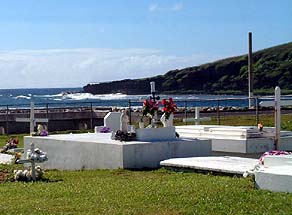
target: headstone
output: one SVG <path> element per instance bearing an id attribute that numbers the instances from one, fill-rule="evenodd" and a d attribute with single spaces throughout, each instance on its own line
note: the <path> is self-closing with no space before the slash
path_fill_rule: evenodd
<path id="1" fill-rule="evenodd" d="M 0 129 L 0 135 L 1 135 L 5 134 L 5 130 L 3 126 L 1 126 Z"/>
<path id="2" fill-rule="evenodd" d="M 34 102 L 31 102 L 30 114 L 30 118 L 16 118 L 16 122 L 29 122 L 30 124 L 30 133 L 34 132 L 34 129 L 36 125 L 36 122 L 43 122 L 48 123 L 48 119 L 42 118 L 43 119 L 37 118 L 35 118 Z"/>
<path id="3" fill-rule="evenodd" d="M 120 112 L 109 112 L 104 118 L 104 126 L 109 128 L 112 130 L 110 131 L 116 132 L 114 131 L 120 130 L 120 128 L 121 124 L 120 126 L 121 117 L 122 113 Z"/>

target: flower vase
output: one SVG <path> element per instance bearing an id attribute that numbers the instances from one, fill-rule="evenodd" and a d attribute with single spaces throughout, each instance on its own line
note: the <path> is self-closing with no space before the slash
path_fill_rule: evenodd
<path id="1" fill-rule="evenodd" d="M 144 128 L 144 122 L 139 122 L 139 127 L 140 129 Z"/>
<path id="2" fill-rule="evenodd" d="M 155 126 L 155 119 L 153 117 L 151 120 L 151 128 L 154 128 Z"/>
<path id="3" fill-rule="evenodd" d="M 158 115 L 157 117 L 157 113 L 155 110 L 153 117 L 151 119 L 151 127 L 153 128 L 157 128 L 157 121 Z"/>
<path id="4" fill-rule="evenodd" d="M 165 113 L 161 116 L 160 120 L 162 123 L 164 127 L 169 127 L 173 126 L 173 113 L 170 114 L 168 119 L 166 118 L 166 114 Z"/>
<path id="5" fill-rule="evenodd" d="M 173 122 L 174 116 L 172 112 L 167 120 L 167 127 L 169 127 L 173 126 Z"/>

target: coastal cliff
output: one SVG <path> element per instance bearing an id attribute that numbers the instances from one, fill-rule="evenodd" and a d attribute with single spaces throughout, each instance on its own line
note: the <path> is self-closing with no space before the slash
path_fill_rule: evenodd
<path id="1" fill-rule="evenodd" d="M 180 94 L 193 93 L 216 94 L 220 93 L 231 94 L 246 94 L 248 89 L 248 80 L 247 55 L 228 58 L 205 64 L 198 66 L 190 67 L 178 70 L 172 70 L 163 75 L 141 79 L 128 79 L 117 81 L 94 84 L 89 84 L 83 87 L 84 92 L 95 94 L 124 93 L 129 95 L 140 94 L 148 94 L 150 91 L 149 81 L 156 81 L 156 89 L 159 93 L 166 94 Z M 254 67 L 254 85 L 255 93 L 261 94 L 272 93 L 275 86 L 280 86 L 283 92 L 292 93 L 292 42 L 262 50 L 253 53 Z"/>

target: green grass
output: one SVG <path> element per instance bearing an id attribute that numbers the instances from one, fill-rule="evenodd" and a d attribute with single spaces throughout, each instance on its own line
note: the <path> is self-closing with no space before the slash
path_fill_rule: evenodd
<path id="1" fill-rule="evenodd" d="M 252 179 L 236 178 L 225 176 L 206 175 L 195 173 L 178 173 L 167 171 L 162 169 L 154 171 L 105 170 L 87 171 L 48 171 L 46 174 L 47 180 L 33 183 L 8 182 L 0 184 L 0 202 L 1 214 L 291 214 L 292 210 L 292 194 L 280 193 L 274 193 L 266 191 L 256 190 Z"/>

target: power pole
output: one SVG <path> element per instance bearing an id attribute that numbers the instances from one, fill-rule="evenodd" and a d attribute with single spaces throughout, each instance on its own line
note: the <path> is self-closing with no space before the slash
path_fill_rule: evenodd
<path id="1" fill-rule="evenodd" d="M 248 42 L 249 46 L 248 57 L 248 79 L 249 95 L 249 107 L 250 109 L 253 105 L 253 101 L 252 97 L 254 96 L 253 91 L 253 66 L 252 49 L 252 32 L 249 32 L 248 35 Z"/>

